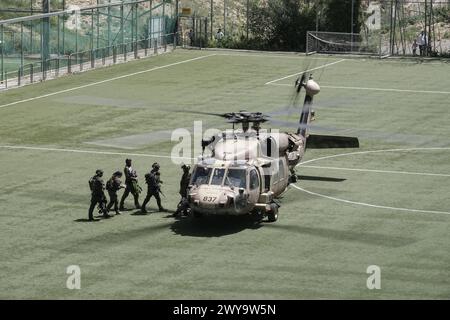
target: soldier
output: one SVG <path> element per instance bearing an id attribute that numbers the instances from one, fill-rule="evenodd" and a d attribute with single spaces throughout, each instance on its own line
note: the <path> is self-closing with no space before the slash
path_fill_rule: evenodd
<path id="1" fill-rule="evenodd" d="M 177 206 L 177 209 L 173 216 L 176 216 L 182 213 L 184 215 L 188 215 L 190 209 L 187 197 L 188 192 L 188 188 L 191 177 L 190 170 L 190 166 L 183 164 L 181 167 L 183 171 L 183 174 L 180 181 L 180 189 L 179 194 L 181 195 L 181 199 Z"/>
<path id="2" fill-rule="evenodd" d="M 106 218 L 110 217 L 107 213 L 105 206 L 106 198 L 104 192 L 105 186 L 102 178 L 103 174 L 103 170 L 98 169 L 93 177 L 89 180 L 89 184 L 91 191 L 91 202 L 88 215 L 89 217 L 89 221 L 94 221 L 93 214 L 94 209 L 97 204 L 99 205 L 100 211 L 104 216 Z"/>
<path id="3" fill-rule="evenodd" d="M 160 184 L 164 183 L 160 179 L 160 173 L 159 171 L 160 167 L 158 163 L 153 163 L 151 172 L 145 175 L 147 186 L 148 184 L 147 195 L 142 205 L 141 213 L 147 213 L 146 208 L 145 208 L 147 204 L 150 200 L 153 195 L 157 202 L 158 207 L 160 212 L 168 211 L 162 207 L 161 200 L 159 193 L 161 192 L 160 188 Z"/>
<path id="4" fill-rule="evenodd" d="M 139 194 L 141 190 L 137 182 L 137 175 L 135 169 L 134 171 L 131 165 L 132 165 L 132 160 L 130 159 L 126 159 L 126 165 L 124 169 L 125 179 L 125 184 L 126 186 L 125 191 L 121 199 L 120 204 L 119 210 L 125 210 L 124 206 L 124 202 L 130 193 L 133 195 L 136 209 L 140 209 L 139 200 Z"/>
<path id="5" fill-rule="evenodd" d="M 125 188 L 120 179 L 122 176 L 122 172 L 118 171 L 116 171 L 108 181 L 106 184 L 106 188 L 108 192 L 110 200 L 106 209 L 108 213 L 111 209 L 114 204 L 114 210 L 116 214 L 116 215 L 120 215 L 120 212 L 118 206 L 118 198 L 117 193 L 121 188 Z"/>

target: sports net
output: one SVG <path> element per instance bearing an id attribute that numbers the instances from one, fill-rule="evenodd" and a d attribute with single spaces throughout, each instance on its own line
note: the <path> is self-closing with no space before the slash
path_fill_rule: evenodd
<path id="1" fill-rule="evenodd" d="M 380 35 L 365 36 L 360 34 L 345 33 L 329 32 L 322 32 L 311 31 L 307 32 L 306 51 L 307 54 L 320 53 L 332 53 L 337 54 L 341 53 L 362 54 L 382 56 L 388 52 L 388 50 L 384 50 L 384 44 L 383 37 Z"/>

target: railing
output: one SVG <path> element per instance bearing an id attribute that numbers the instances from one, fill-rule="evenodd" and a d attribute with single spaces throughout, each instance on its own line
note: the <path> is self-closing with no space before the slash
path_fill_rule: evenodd
<path id="1" fill-rule="evenodd" d="M 2 76 L 3 81 L 0 81 L 0 90 L 31 84 L 38 81 L 44 81 L 48 79 L 54 79 L 64 75 L 81 72 L 128 61 L 161 53 L 176 49 L 178 34 L 174 33 L 170 33 L 159 36 L 107 47 L 97 48 L 93 50 L 83 51 L 66 55 L 61 55 L 42 61 L 26 64 L 13 71 L 9 71 L 5 70 Z"/>

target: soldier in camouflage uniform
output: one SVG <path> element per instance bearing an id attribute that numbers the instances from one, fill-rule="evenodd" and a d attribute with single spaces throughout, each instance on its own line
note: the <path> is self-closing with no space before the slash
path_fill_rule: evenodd
<path id="1" fill-rule="evenodd" d="M 121 188 L 125 188 L 120 179 L 122 177 L 122 173 L 120 171 L 116 171 L 108 181 L 106 184 L 106 188 L 108 192 L 110 200 L 110 201 L 105 209 L 109 212 L 110 211 L 113 205 L 114 205 L 114 210 L 116 214 L 116 215 L 120 215 L 120 212 L 118 206 L 118 198 L 117 193 Z"/>
<path id="2" fill-rule="evenodd" d="M 132 169 L 131 163 L 132 165 L 132 160 L 130 159 L 126 159 L 126 165 L 124 169 L 125 179 L 125 184 L 126 186 L 125 191 L 121 199 L 120 204 L 120 210 L 125 210 L 124 206 L 124 202 L 130 193 L 133 195 L 136 209 L 140 209 L 139 200 L 140 187 L 139 186 L 137 182 L 137 176 L 136 171 Z"/>
<path id="3" fill-rule="evenodd" d="M 105 208 L 106 198 L 104 192 L 105 186 L 102 178 L 103 174 L 103 170 L 98 169 L 93 177 L 89 180 L 89 184 L 91 191 L 91 202 L 88 214 L 89 218 L 89 221 L 94 221 L 93 212 L 97 203 L 101 211 L 105 217 L 109 217 Z"/>
<path id="4" fill-rule="evenodd" d="M 180 189 L 179 194 L 181 195 L 181 199 L 177 206 L 177 209 L 173 216 L 176 216 L 180 214 L 187 215 L 188 215 L 190 209 L 187 197 L 188 193 L 188 188 L 191 177 L 190 170 L 190 166 L 183 164 L 181 167 L 183 171 L 183 174 L 180 181 Z"/>
<path id="5" fill-rule="evenodd" d="M 160 167 L 158 163 L 154 163 L 152 166 L 152 170 L 147 174 L 145 176 L 147 185 L 148 185 L 147 191 L 147 195 L 142 205 L 141 213 L 147 213 L 146 208 L 145 208 L 147 204 L 150 200 L 153 195 L 157 202 L 158 207 L 161 212 L 168 211 L 161 205 L 161 199 L 159 193 L 161 192 L 160 188 L 160 184 L 164 182 L 160 180 L 160 173 L 159 171 Z"/>

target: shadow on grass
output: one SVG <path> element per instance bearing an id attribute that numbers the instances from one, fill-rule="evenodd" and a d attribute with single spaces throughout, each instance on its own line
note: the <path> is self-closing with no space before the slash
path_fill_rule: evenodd
<path id="1" fill-rule="evenodd" d="M 339 230 L 322 228 L 288 225 L 275 224 L 268 225 L 268 227 L 284 231 L 284 230 L 301 234 L 321 237 L 323 238 L 341 241 L 349 241 L 381 246 L 388 247 L 402 247 L 416 242 L 419 240 L 415 238 L 409 238 L 392 235 L 358 232 L 347 230 Z"/>
<path id="2" fill-rule="evenodd" d="M 300 180 L 314 181 L 331 182 L 342 182 L 347 180 L 344 178 L 323 177 L 317 176 L 311 176 L 299 175 L 296 177 Z"/>
<path id="3" fill-rule="evenodd" d="M 161 224 L 157 224 L 145 226 L 140 228 L 130 229 L 118 232 L 113 232 L 105 233 L 92 237 L 82 240 L 76 243 L 75 247 L 79 248 L 84 246 L 91 247 L 94 242 L 98 246 L 102 245 L 109 246 L 117 243 L 121 243 L 125 242 L 129 240 L 141 238 L 146 237 L 150 237 L 152 234 L 162 230 L 167 230 L 171 225 L 171 223 L 165 223 Z"/>
<path id="4" fill-rule="evenodd" d="M 74 222 L 97 222 L 101 221 L 101 219 L 95 218 L 93 219 L 95 220 L 90 220 L 86 218 L 82 218 L 74 220 Z"/>
<path id="5" fill-rule="evenodd" d="M 185 217 L 178 217 L 174 223 L 170 227 L 173 232 L 182 236 L 203 237 L 218 237 L 237 233 L 247 229 L 257 229 L 261 227 L 261 224 L 252 217 L 248 216 L 206 216 L 201 218 Z"/>

